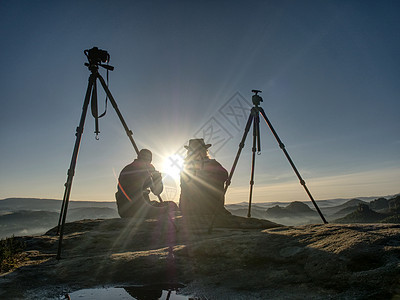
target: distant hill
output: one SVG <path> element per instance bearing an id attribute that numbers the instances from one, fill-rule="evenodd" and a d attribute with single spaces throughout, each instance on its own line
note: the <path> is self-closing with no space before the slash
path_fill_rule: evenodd
<path id="1" fill-rule="evenodd" d="M 14 212 L 22 210 L 23 211 L 32 210 L 36 210 L 59 211 L 61 207 L 61 200 L 49 199 L 25 198 L 8 198 L 6 199 L 0 200 L 0 210 L 5 211 L 9 211 Z"/>
<path id="2" fill-rule="evenodd" d="M 377 211 L 387 211 L 389 208 L 389 200 L 388 200 L 385 198 L 379 198 L 375 200 L 374 200 L 369 203 L 369 207 L 374 210 Z"/>
<path id="3" fill-rule="evenodd" d="M 232 214 L 238 216 L 247 217 L 248 213 L 248 208 L 242 207 L 244 208 L 227 208 Z M 264 209 L 260 209 L 256 207 L 252 207 L 251 210 L 251 217 L 256 218 L 264 219 L 266 218 Z"/>
<path id="4" fill-rule="evenodd" d="M 266 217 L 277 218 L 281 217 L 285 217 L 312 216 L 317 216 L 317 213 L 313 210 L 306 204 L 302 203 L 304 202 L 294 201 L 296 202 L 292 202 L 287 206 L 285 207 L 275 206 L 266 210 Z"/>
<path id="5" fill-rule="evenodd" d="M 59 212 L 20 210 L 22 211 L 13 212 L 6 214 L 0 216 L 0 239 L 14 235 L 18 236 L 21 235 L 30 235 L 43 234 L 52 227 L 57 226 L 59 219 Z M 118 212 L 114 209 L 106 207 L 85 207 L 81 208 L 73 208 L 68 210 L 67 217 L 67 222 L 69 222 L 86 219 L 102 219 L 119 218 Z"/>
<path id="6" fill-rule="evenodd" d="M 13 235 L 40 234 L 57 225 L 62 201 L 55 199 L 21 198 L 7 198 L 0 201 L 0 238 Z M 351 199 L 318 200 L 317 203 L 328 222 L 336 221 L 344 223 L 365 222 L 390 222 L 397 223 L 400 212 L 400 193 L 392 197 L 380 197 L 370 198 L 366 197 Z M 321 223 L 322 221 L 311 202 L 294 201 L 290 203 L 280 202 L 252 203 L 251 217 L 262 219 L 267 219 L 280 224 L 297 226 L 297 225 Z M 99 219 L 119 218 L 115 201 L 106 202 L 86 201 L 74 201 L 70 200 L 67 218 L 67 222 L 85 219 Z M 248 202 L 227 204 L 226 208 L 234 215 L 247 217 L 248 209 Z M 371 212 L 358 212 L 359 204 L 368 205 Z M 368 198 L 371 202 L 365 202 Z"/>
<path id="7" fill-rule="evenodd" d="M 302 202 L 298 201 L 293 201 L 295 202 L 292 202 L 287 206 L 285 208 L 287 211 L 298 214 L 309 214 L 314 215 L 315 213 L 315 211 L 311 209 L 310 208 L 309 206 Z"/>
<path id="8" fill-rule="evenodd" d="M 400 213 L 400 195 L 397 196 L 393 198 L 388 200 L 389 207 L 389 211 L 394 212 Z"/>
<path id="9" fill-rule="evenodd" d="M 342 218 L 335 220 L 334 223 L 377 223 L 389 216 L 388 215 L 382 214 L 374 211 L 370 209 L 368 205 L 360 203 L 356 211 L 353 212 Z"/>
<path id="10" fill-rule="evenodd" d="M 396 222 L 396 217 L 391 217 L 397 210 L 400 214 L 400 195 L 396 195 L 389 199 L 381 197 L 374 198 L 370 197 L 366 197 L 350 199 L 339 199 L 325 200 L 317 201 L 317 205 L 321 210 L 325 218 L 330 222 L 354 223 L 375 222 L 381 222 L 384 220 L 388 222 Z M 321 223 L 322 220 L 315 210 L 312 202 L 305 202 L 295 201 L 290 203 L 282 203 L 278 202 L 270 203 L 256 203 L 252 205 L 252 217 L 260 218 L 264 218 L 280 224 L 295 226 L 304 224 Z M 243 203 L 230 204 L 226 205 L 227 209 L 235 215 L 242 216 L 247 216 L 248 207 L 248 203 L 242 202 Z M 359 205 L 364 205 L 382 209 L 378 211 L 371 209 L 371 213 L 362 215 L 357 212 Z M 371 202 L 366 202 L 365 199 L 371 199 Z M 373 216 L 376 212 L 378 215 Z"/>
<path id="11" fill-rule="evenodd" d="M 400 215 L 400 195 L 396 195 L 396 196 L 390 199 L 380 198 L 374 200 L 367 204 L 360 202 L 355 210 L 347 215 L 343 217 L 334 220 L 333 222 L 338 223 L 378 223 L 376 222 L 385 223 L 399 223 Z M 336 214 L 331 217 L 338 216 Z"/>
<path id="12" fill-rule="evenodd" d="M 397 196 L 390 199 L 383 198 L 379 198 L 370 202 L 369 207 L 374 210 L 380 212 L 384 212 L 388 213 L 393 212 L 400 212 L 400 196 Z"/>
<path id="13" fill-rule="evenodd" d="M 48 211 L 59 212 L 61 208 L 62 200 L 52 199 L 28 198 L 7 198 L 0 201 L 0 211 L 15 212 L 21 210 L 33 210 Z M 74 201 L 70 200 L 68 208 L 74 209 L 72 208 L 95 207 L 106 207 L 116 209 L 116 201 L 105 202 L 107 201 L 100 202 L 96 201 Z"/>
<path id="14" fill-rule="evenodd" d="M 332 215 L 329 216 L 330 219 L 333 220 L 339 219 L 344 217 L 353 212 L 356 211 L 358 206 L 351 206 L 344 208 L 337 212 Z"/>
<path id="15" fill-rule="evenodd" d="M 319 223 L 323 222 L 317 212 L 313 210 L 306 204 L 302 202 L 296 201 L 289 203 L 286 207 L 282 207 L 278 205 L 267 209 L 265 216 L 267 219 L 277 223 L 293 226 L 302 224 Z"/>
<path id="16" fill-rule="evenodd" d="M 37 225 L 41 222 L 52 222 L 59 219 L 57 219 L 59 214 L 57 213 L 45 211 L 17 211 L 19 212 L 12 213 L 5 215 L 0 216 L 0 226 L 17 223 L 28 223 L 32 225 L 33 226 Z"/>
<path id="17" fill-rule="evenodd" d="M 400 214 L 395 214 L 390 216 L 389 216 L 380 221 L 380 223 L 393 223 L 400 224 Z"/>
<path id="18" fill-rule="evenodd" d="M 369 203 L 356 198 L 347 201 L 344 203 L 340 205 L 329 207 L 321 208 L 322 213 L 329 215 L 332 215 L 347 208 L 352 207 L 356 208 L 360 204 L 367 204 Z"/>
<path id="19" fill-rule="evenodd" d="M 0 238 L 2 238 L 14 235 L 18 236 L 21 235 L 26 235 L 41 234 L 45 232 L 50 228 L 56 226 L 58 222 L 59 214 L 54 212 L 42 211 L 20 211 L 0 216 Z"/>

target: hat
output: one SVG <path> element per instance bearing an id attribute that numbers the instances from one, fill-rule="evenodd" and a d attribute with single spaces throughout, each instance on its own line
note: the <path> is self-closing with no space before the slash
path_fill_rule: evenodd
<path id="1" fill-rule="evenodd" d="M 188 150 L 196 151 L 201 149 L 202 148 L 209 149 L 207 148 L 211 147 L 211 144 L 205 144 L 204 139 L 202 138 L 200 139 L 190 139 L 189 141 L 189 145 L 184 147 Z"/>

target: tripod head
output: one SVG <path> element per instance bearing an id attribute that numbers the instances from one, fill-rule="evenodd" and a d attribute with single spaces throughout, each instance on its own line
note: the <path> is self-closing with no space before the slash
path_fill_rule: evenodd
<path id="1" fill-rule="evenodd" d="M 85 50 L 84 49 L 84 53 L 88 59 L 88 63 L 84 63 L 92 73 L 89 80 L 89 84 L 88 91 L 90 91 L 88 95 L 91 96 L 91 106 L 92 114 L 95 119 L 95 128 L 96 140 L 98 140 L 99 128 L 98 119 L 102 117 L 106 114 L 107 108 L 108 93 L 107 92 L 108 88 L 106 89 L 104 81 L 100 75 L 98 71 L 99 66 L 105 68 L 107 71 L 107 88 L 108 86 L 108 71 L 113 71 L 115 67 L 108 65 L 110 58 L 110 56 L 108 52 L 97 47 L 93 47 L 93 48 Z M 100 115 L 98 114 L 97 93 L 97 87 L 96 80 L 99 79 L 104 88 L 106 92 L 105 109 L 104 113 Z M 108 64 L 101 64 L 106 63 Z"/>
<path id="2" fill-rule="evenodd" d="M 109 53 L 107 51 L 96 48 L 98 47 L 94 47 L 91 49 L 84 50 L 84 54 L 85 54 L 89 62 L 90 63 L 85 63 L 85 67 L 86 65 L 91 71 L 93 70 L 97 70 L 99 66 L 100 66 L 108 70 L 113 71 L 115 67 L 108 65 L 110 58 L 110 57 Z M 108 63 L 106 64 L 101 64 L 103 63 Z"/>
<path id="3" fill-rule="evenodd" d="M 257 108 L 260 104 L 260 102 L 264 102 L 263 101 L 262 97 L 257 94 L 263 92 L 260 90 L 252 90 L 253 93 L 255 93 L 252 97 L 253 106 L 254 104 Z"/>

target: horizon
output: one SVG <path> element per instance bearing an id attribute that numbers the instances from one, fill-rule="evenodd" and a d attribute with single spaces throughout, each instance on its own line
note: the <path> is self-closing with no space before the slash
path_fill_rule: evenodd
<path id="1" fill-rule="evenodd" d="M 153 1 L 149 2 L 113 1 L 97 1 L 95 6 L 87 2 L 78 1 L 62 2 L 2 1 L 0 13 L 0 26 L 4 72 L 0 73 L 1 103 L 0 131 L 1 149 L 0 198 L 10 198 L 17 194 L 24 197 L 62 199 L 75 140 L 75 130 L 79 123 L 89 75 L 83 50 L 97 47 L 108 52 L 115 70 L 109 73 L 109 88 L 139 148 L 149 148 L 153 153 L 153 165 L 164 174 L 163 199 L 177 202 L 179 198 L 179 176 L 171 161 L 181 155 L 190 138 L 203 137 L 211 145 L 211 155 L 229 171 L 237 152 L 251 105 L 252 89 L 259 89 L 264 100 L 261 104 L 310 191 L 314 199 L 355 198 L 361 195 L 395 195 L 398 191 L 400 172 L 400 121 L 398 117 L 400 92 L 400 40 L 395 38 L 400 29 L 400 2 L 313 0 L 299 2 L 287 1 L 225 1 L 211 2 Z M 99 141 L 95 139 L 93 118 L 88 111 L 70 197 L 72 201 L 114 201 L 119 171 L 136 156 L 113 108 L 108 104 L 107 114 L 100 121 Z M 310 201 L 265 122 L 261 119 L 261 154 L 256 156 L 253 203 L 303 201 Z M 247 202 L 249 195 L 252 135 L 250 131 L 226 196 L 225 204 Z M 98 103 L 100 113 L 105 110 L 105 94 L 98 83 Z M 106 72 L 102 69 L 99 73 L 106 79 Z"/>
<path id="2" fill-rule="evenodd" d="M 334 201 L 349 200 L 360 199 L 358 200 L 367 199 L 373 199 L 384 198 L 389 199 L 396 196 L 400 195 L 400 192 L 398 193 L 387 195 L 382 195 L 376 196 L 378 195 L 368 196 L 360 196 L 348 198 L 340 198 L 318 199 L 313 199 L 316 201 Z M 46 200 L 63 201 L 63 199 L 47 198 L 25 197 L 9 197 L 1 199 L 0 200 L 1 201 L 9 199 L 25 199 L 42 200 Z M 302 200 L 280 201 L 276 201 L 256 202 L 252 202 L 252 205 L 270 203 L 281 203 L 304 202 L 313 202 L 309 199 L 307 200 Z M 116 201 L 114 200 L 79 200 L 71 199 L 68 201 L 77 202 L 97 202 L 116 203 Z M 244 204 L 248 204 L 248 201 L 241 201 L 243 202 L 239 202 L 224 204 L 227 205 Z"/>

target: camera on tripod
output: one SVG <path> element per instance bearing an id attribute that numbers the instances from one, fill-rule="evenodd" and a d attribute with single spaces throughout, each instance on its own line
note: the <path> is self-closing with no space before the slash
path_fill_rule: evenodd
<path id="1" fill-rule="evenodd" d="M 252 90 L 253 93 L 255 93 L 252 97 L 253 106 L 254 104 L 257 108 L 260 104 L 260 102 L 264 102 L 263 101 L 262 97 L 257 94 L 263 92 L 260 90 Z"/>
<path id="2" fill-rule="evenodd" d="M 104 50 L 99 49 L 96 47 L 94 47 L 88 50 L 84 50 L 84 54 L 86 55 L 88 59 L 90 64 L 94 64 L 97 65 L 101 63 L 106 63 L 110 60 L 110 56 L 108 52 Z"/>

